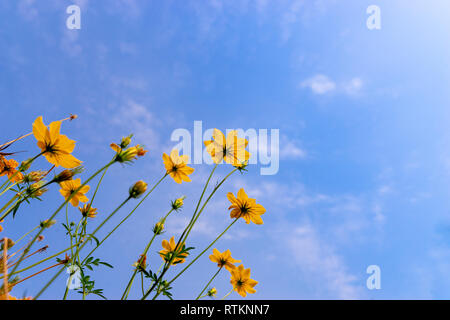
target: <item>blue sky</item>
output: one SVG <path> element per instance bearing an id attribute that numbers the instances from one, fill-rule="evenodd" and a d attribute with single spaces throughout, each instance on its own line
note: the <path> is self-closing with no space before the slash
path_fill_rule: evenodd
<path id="1" fill-rule="evenodd" d="M 31 131 L 31 122 L 42 114 L 46 123 L 66 117 L 71 112 L 80 118 L 63 126 L 63 132 L 78 142 L 75 154 L 86 166 L 85 178 L 113 156 L 108 144 L 134 132 L 136 143 L 145 144 L 150 152 L 133 166 L 117 166 L 108 173 L 97 201 L 100 216 L 110 213 L 126 195 L 130 185 L 141 178 L 152 185 L 163 173 L 161 155 L 175 146 L 169 135 L 177 128 L 193 129 L 194 120 L 202 121 L 204 128 L 280 129 L 280 171 L 274 176 L 261 176 L 258 165 L 251 166 L 248 174 L 231 178 L 208 206 L 189 243 L 200 251 L 229 223 L 227 192 L 235 192 L 242 187 L 267 209 L 262 227 L 239 222 L 216 246 L 219 250 L 229 249 L 252 270 L 252 278 L 260 281 L 254 299 L 449 299 L 450 285 L 446 272 L 450 266 L 450 224 L 449 181 L 450 177 L 449 84 L 450 77 L 448 32 L 450 4 L 446 1 L 387 1 L 377 0 L 319 1 L 147 1 L 119 0 L 105 1 L 20 0 L 0 2 L 0 88 L 2 123 L 0 130 L 3 141 Z M 115 267 L 98 269 L 93 276 L 109 298 L 119 298 L 132 271 L 131 265 L 143 250 L 155 221 L 165 213 L 171 199 L 187 194 L 186 207 L 167 222 L 167 231 L 150 251 L 160 250 L 160 241 L 178 233 L 189 218 L 211 166 L 195 165 L 193 183 L 178 185 L 168 179 L 120 230 L 96 253 Z M 7 236 L 17 238 L 47 216 L 62 201 L 57 189 L 53 187 L 42 204 L 36 202 L 23 209 L 14 221 L 6 221 Z M 174 298 L 194 298 L 217 268 L 205 256 L 175 284 Z M 60 224 L 45 234 L 50 254 L 67 247 Z M 82 30 L 67 30 L 65 8 L 73 3 L 81 6 Z M 381 267 L 381 290 L 366 289 L 367 267 L 374 264 Z M 51 275 L 51 271 L 14 290 L 16 295 L 36 293 Z M 381 30 L 368 30 L 366 8 L 374 3 L 381 8 Z M 33 137 L 16 144 L 13 149 L 24 152 L 18 158 L 30 157 L 38 151 Z M 43 298 L 62 298 L 66 278 L 65 274 L 48 289 Z M 230 291 L 228 274 L 222 273 L 215 284 L 221 297 Z M 215 180 L 228 173 L 229 167 L 221 166 Z M 161 258 L 152 256 L 151 267 L 157 270 Z M 78 210 L 71 211 L 73 219 L 78 219 Z M 140 295 L 136 287 L 131 296 L 136 298 Z M 80 298 L 72 292 L 69 298 Z"/>

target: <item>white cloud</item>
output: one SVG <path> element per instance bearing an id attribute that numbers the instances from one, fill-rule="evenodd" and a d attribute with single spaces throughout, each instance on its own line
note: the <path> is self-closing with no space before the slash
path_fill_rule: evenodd
<path id="1" fill-rule="evenodd" d="M 304 88 L 310 88 L 314 94 L 318 94 L 321 95 L 336 90 L 336 83 L 326 76 L 321 74 L 319 74 L 307 79 L 301 83 L 301 87 Z"/>
<path id="2" fill-rule="evenodd" d="M 299 146 L 298 145 L 295 141 L 291 141 L 287 140 L 288 141 L 282 141 L 280 151 L 280 159 L 302 159 L 306 157 L 306 151 Z"/>
<path id="3" fill-rule="evenodd" d="M 327 94 L 335 91 L 349 95 L 354 95 L 359 94 L 364 84 L 362 79 L 358 77 L 354 77 L 348 81 L 337 82 L 329 77 L 323 74 L 317 74 L 309 78 L 308 78 L 300 83 L 300 88 L 309 88 L 314 94 L 321 95 Z"/>
<path id="4" fill-rule="evenodd" d="M 334 249 L 321 240 L 315 229 L 310 225 L 307 224 L 301 227 L 297 227 L 293 233 L 289 238 L 288 243 L 292 257 L 299 268 L 302 279 L 306 279 L 314 284 L 318 297 L 325 297 L 333 299 L 356 299 L 361 298 L 361 288 L 356 283 L 358 278 L 349 273 L 341 257 L 334 252 Z"/>

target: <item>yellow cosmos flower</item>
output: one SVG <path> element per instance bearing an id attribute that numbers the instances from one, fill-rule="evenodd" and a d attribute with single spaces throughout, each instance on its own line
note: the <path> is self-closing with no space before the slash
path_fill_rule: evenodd
<path id="1" fill-rule="evenodd" d="M 0 224 L 0 231 L 1 233 L 4 229 Z M 3 220 L 0 220 L 0 223 L 3 223 Z"/>
<path id="2" fill-rule="evenodd" d="M 231 279 L 230 283 L 232 284 L 234 289 L 237 293 L 243 297 L 246 297 L 247 293 L 253 294 L 257 291 L 254 288 L 258 282 L 250 278 L 250 274 L 251 270 L 250 269 L 244 269 L 244 265 L 239 265 L 238 267 L 231 271 Z"/>
<path id="3" fill-rule="evenodd" d="M 75 141 L 68 138 L 67 136 L 60 134 L 61 121 L 51 122 L 48 129 L 45 125 L 42 116 L 40 116 L 33 122 L 33 133 L 38 142 L 37 143 L 38 146 L 47 160 L 49 162 L 57 167 L 61 166 L 65 168 L 74 168 L 80 165 L 82 162 L 74 157 L 71 153 L 72 153 L 75 147 Z"/>
<path id="4" fill-rule="evenodd" d="M 180 184 L 184 181 L 189 182 L 192 180 L 187 176 L 194 172 L 194 169 L 186 165 L 189 159 L 187 155 L 179 155 L 178 149 L 173 149 L 169 157 L 166 153 L 163 153 L 163 160 L 165 168 L 168 174 L 173 178 L 176 183 Z"/>
<path id="5" fill-rule="evenodd" d="M 213 162 L 217 164 L 223 161 L 234 166 L 242 166 L 242 163 L 245 163 L 250 157 L 250 153 L 244 149 L 248 146 L 248 141 L 244 138 L 239 138 L 236 130 L 229 132 L 227 138 L 219 129 L 214 129 L 212 138 L 214 139 L 209 141 L 204 141 L 206 148 L 207 152 L 212 156 Z"/>
<path id="6" fill-rule="evenodd" d="M 71 194 L 72 195 L 81 185 L 81 179 L 77 178 L 79 179 L 65 181 L 61 182 L 60 185 L 61 187 L 60 192 L 65 199 L 67 200 Z M 74 194 L 70 201 L 71 204 L 75 207 L 79 206 L 79 202 L 83 202 L 84 203 L 88 202 L 89 200 L 85 195 L 90 189 L 89 185 L 84 185 L 79 191 Z"/>
<path id="7" fill-rule="evenodd" d="M 212 262 L 217 263 L 217 266 L 221 268 L 224 267 L 229 271 L 231 272 L 232 270 L 236 268 L 237 267 L 233 264 L 241 262 L 241 260 L 236 260 L 231 257 L 231 253 L 230 250 L 227 250 L 222 253 L 215 248 L 213 250 L 213 254 L 209 256 L 209 258 Z"/>
<path id="8" fill-rule="evenodd" d="M 170 261 L 166 259 L 167 254 L 174 255 L 175 255 L 175 257 L 172 261 L 172 265 L 173 264 L 185 263 L 185 259 L 188 255 L 188 253 L 180 253 L 184 246 L 184 243 L 179 245 L 177 252 L 175 252 L 176 244 L 173 236 L 170 240 L 171 241 L 163 240 L 162 242 L 162 246 L 164 250 L 161 250 L 159 253 L 162 259 L 166 262 Z"/>
<path id="9" fill-rule="evenodd" d="M 230 191 L 227 195 L 228 200 L 233 204 L 228 209 L 233 209 L 230 214 L 230 218 L 243 218 L 248 225 L 251 221 L 256 224 L 263 224 L 263 219 L 262 221 L 261 215 L 265 213 L 266 209 L 260 204 L 256 204 L 256 200 L 248 197 L 243 188 L 241 188 L 237 194 L 237 199 Z"/>
<path id="10" fill-rule="evenodd" d="M 14 182 L 18 182 L 22 180 L 23 178 L 23 174 L 19 172 L 16 168 L 19 166 L 18 162 L 12 159 L 8 160 L 4 158 L 0 161 L 2 164 L 0 168 L 0 176 L 4 176 L 5 175 Z"/>
<path id="11" fill-rule="evenodd" d="M 94 218 L 95 218 L 97 214 L 97 210 L 96 208 L 92 208 L 90 204 L 84 204 L 83 207 L 80 207 L 78 208 L 81 213 L 83 217 Z"/>

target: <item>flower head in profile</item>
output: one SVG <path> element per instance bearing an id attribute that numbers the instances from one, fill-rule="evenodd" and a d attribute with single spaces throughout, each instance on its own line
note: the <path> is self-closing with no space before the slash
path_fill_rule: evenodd
<path id="1" fill-rule="evenodd" d="M 23 177 L 23 182 L 26 183 L 32 183 L 41 181 L 45 176 L 46 173 L 43 171 L 34 171 L 27 174 Z"/>
<path id="2" fill-rule="evenodd" d="M 251 270 L 250 269 L 245 269 L 243 265 L 239 265 L 239 266 L 231 271 L 231 279 L 230 283 L 232 284 L 234 289 L 237 293 L 243 297 L 246 297 L 247 293 L 253 294 L 257 291 L 254 288 L 258 282 L 250 278 L 250 274 Z"/>
<path id="3" fill-rule="evenodd" d="M 131 162 L 139 157 L 143 157 L 147 152 L 142 146 L 138 145 L 125 149 L 124 149 L 120 146 L 116 144 L 112 143 L 110 146 L 116 153 L 115 161 L 122 163 L 129 162 Z"/>
<path id="4" fill-rule="evenodd" d="M 240 260 L 236 260 L 231 257 L 231 253 L 230 250 L 227 250 L 222 253 L 215 248 L 213 250 L 213 254 L 209 256 L 209 258 L 212 262 L 216 263 L 219 268 L 225 267 L 227 270 L 231 272 L 232 270 L 236 268 L 235 263 L 238 263 L 242 261 Z"/>
<path id="5" fill-rule="evenodd" d="M 90 189 L 91 188 L 87 185 L 83 186 L 80 190 L 77 191 L 78 187 L 79 189 L 81 185 L 81 179 L 77 178 L 79 179 L 64 181 L 60 183 L 61 188 L 60 191 L 61 195 L 67 200 L 71 195 L 73 195 L 71 199 L 70 198 L 70 203 L 75 207 L 79 206 L 79 202 L 85 203 L 89 201 L 89 200 L 85 195 Z"/>
<path id="6" fill-rule="evenodd" d="M 184 199 L 187 197 L 183 196 L 179 198 L 174 201 L 171 202 L 172 209 L 177 211 L 181 209 L 182 208 L 184 204 Z"/>
<path id="7" fill-rule="evenodd" d="M 211 155 L 213 162 L 217 164 L 223 161 L 234 166 L 240 166 L 247 161 L 250 157 L 250 153 L 246 149 L 248 142 L 245 138 L 239 138 L 236 130 L 230 131 L 225 139 L 225 135 L 218 129 L 214 129 L 212 137 L 213 140 L 204 141 L 206 148 L 207 152 Z"/>
<path id="8" fill-rule="evenodd" d="M 4 158 L 0 160 L 0 176 L 4 176 L 5 175 L 14 182 L 20 182 L 23 178 L 23 174 L 18 171 L 17 168 L 19 166 L 18 162 L 12 159 L 8 160 Z"/>
<path id="9" fill-rule="evenodd" d="M 173 149 L 169 157 L 166 153 L 163 153 L 163 160 L 166 171 L 174 180 L 176 183 L 180 184 L 184 181 L 189 182 L 192 180 L 187 176 L 194 172 L 194 169 L 188 166 L 187 165 L 189 159 L 187 155 L 179 155 L 178 149 Z"/>
<path id="10" fill-rule="evenodd" d="M 97 213 L 97 209 L 90 206 L 92 205 L 88 204 L 84 204 L 83 206 L 78 208 L 81 213 L 83 217 L 94 218 L 96 217 Z"/>
<path id="11" fill-rule="evenodd" d="M 81 161 L 77 159 L 71 154 L 75 147 L 76 142 L 74 140 L 70 140 L 67 136 L 60 134 L 61 121 L 57 121 L 50 123 L 49 127 L 45 126 L 42 116 L 40 116 L 33 122 L 33 133 L 38 142 L 36 143 L 47 160 L 47 161 L 56 166 L 56 167 L 61 166 L 65 168 L 74 168 L 80 165 Z"/>
<path id="12" fill-rule="evenodd" d="M 175 264 L 184 263 L 185 259 L 188 255 L 188 251 L 185 251 L 185 244 L 180 244 L 175 253 L 176 245 L 175 241 L 173 236 L 170 240 L 171 241 L 163 240 L 162 243 L 163 250 L 160 251 L 159 254 L 164 261 L 169 263 L 170 259 L 172 259 L 172 263 L 170 264 Z"/>
<path id="13" fill-rule="evenodd" d="M 230 216 L 232 218 L 243 218 L 248 225 L 251 221 L 256 224 L 263 224 L 263 219 L 262 221 L 261 215 L 265 213 L 266 209 L 260 204 L 256 204 L 256 200 L 248 197 L 243 188 L 241 188 L 237 194 L 237 199 L 230 191 L 227 195 L 228 200 L 232 203 L 229 209 L 232 209 Z"/>

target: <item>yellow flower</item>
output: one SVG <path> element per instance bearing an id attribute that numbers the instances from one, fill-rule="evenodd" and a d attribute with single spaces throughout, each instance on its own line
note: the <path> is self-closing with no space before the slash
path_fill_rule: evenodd
<path id="1" fill-rule="evenodd" d="M 230 283 L 232 284 L 234 289 L 237 293 L 243 297 L 246 297 L 247 293 L 253 294 L 257 291 L 253 288 L 259 282 L 250 278 L 250 274 L 251 270 L 250 269 L 244 269 L 244 265 L 239 265 L 238 267 L 231 271 L 231 279 Z"/>
<path id="2" fill-rule="evenodd" d="M 49 162 L 57 167 L 61 166 L 65 168 L 74 168 L 80 165 L 82 162 L 74 157 L 71 153 L 72 153 L 75 147 L 75 141 L 68 138 L 67 136 L 60 134 L 61 121 L 51 122 L 48 129 L 43 122 L 42 115 L 35 120 L 33 124 L 33 133 L 38 142 L 37 143 L 38 146 L 47 160 Z"/>
<path id="3" fill-rule="evenodd" d="M 213 250 L 213 254 L 209 256 L 209 258 L 212 262 L 217 263 L 217 266 L 221 268 L 224 267 L 229 271 L 231 272 L 232 270 L 236 268 L 237 267 L 233 264 L 241 262 L 241 260 L 236 260 L 231 257 L 231 253 L 230 250 L 227 250 L 222 253 L 220 252 L 215 248 Z"/>
<path id="4" fill-rule="evenodd" d="M 81 186 L 81 179 L 77 178 L 79 179 L 65 181 L 61 182 L 60 185 L 61 187 L 60 192 L 66 200 Z M 85 185 L 79 190 L 74 194 L 70 201 L 71 204 L 75 207 L 79 206 L 79 202 L 87 203 L 89 200 L 85 195 L 90 189 L 89 185 Z"/>
<path id="5" fill-rule="evenodd" d="M 1 233 L 4 229 L 0 224 L 0 231 Z M 3 220 L 0 220 L 0 223 L 3 223 Z"/>
<path id="6" fill-rule="evenodd" d="M 176 210 L 177 211 L 182 208 L 184 204 L 184 199 L 187 197 L 183 196 L 179 198 L 174 201 L 172 201 L 171 206 L 172 204 L 172 209 Z"/>
<path id="7" fill-rule="evenodd" d="M 141 180 L 137 182 L 129 189 L 129 194 L 131 198 L 138 198 L 143 194 L 146 192 L 148 184 Z"/>
<path id="8" fill-rule="evenodd" d="M 212 288 L 207 292 L 207 296 L 211 297 L 215 297 L 217 293 L 217 289 L 214 287 Z"/>
<path id="9" fill-rule="evenodd" d="M 176 183 L 180 184 L 184 181 L 189 182 L 192 180 L 187 176 L 194 172 L 194 169 L 188 166 L 187 165 L 188 159 L 188 155 L 182 155 L 180 156 L 177 149 L 173 149 L 169 157 L 166 153 L 163 153 L 163 160 L 167 173 L 173 178 Z"/>
<path id="10" fill-rule="evenodd" d="M 79 207 L 78 209 L 79 209 L 83 217 L 95 218 L 97 214 L 97 210 L 96 208 L 92 208 L 90 204 L 84 204 L 83 207 Z"/>
<path id="11" fill-rule="evenodd" d="M 236 166 L 240 166 L 247 161 L 250 157 L 250 153 L 244 149 L 248 146 L 248 141 L 244 138 L 238 138 L 238 134 L 236 130 L 230 131 L 226 139 L 225 136 L 220 130 L 214 129 L 212 138 L 214 139 L 205 141 L 204 142 L 207 151 L 211 156 L 214 163 L 218 164 L 223 160 L 227 163 Z"/>
<path id="12" fill-rule="evenodd" d="M 109 146 L 117 153 L 115 160 L 121 163 L 128 162 L 130 162 L 134 160 L 138 157 L 140 157 L 144 156 L 147 152 L 142 146 L 138 145 L 129 148 L 124 150 L 119 146 L 113 143 Z"/>
<path id="13" fill-rule="evenodd" d="M 184 246 L 184 243 L 179 245 L 177 251 L 178 252 L 175 252 L 176 244 L 174 240 L 174 236 L 169 240 L 171 241 L 163 240 L 162 242 L 162 246 L 164 250 L 159 251 L 161 258 L 166 262 L 170 261 L 166 258 L 167 254 L 171 254 L 170 255 L 169 259 L 170 259 L 172 255 L 176 255 L 175 256 L 172 261 L 172 265 L 173 264 L 185 263 L 185 259 L 188 255 L 187 251 L 184 253 L 180 253 Z"/>
<path id="14" fill-rule="evenodd" d="M 8 160 L 4 158 L 0 161 L 2 164 L 0 170 L 0 176 L 4 176 L 5 175 L 14 182 L 18 182 L 22 180 L 23 178 L 23 174 L 19 172 L 16 168 L 19 166 L 18 162 L 12 159 Z"/>
<path id="15" fill-rule="evenodd" d="M 265 213 L 266 209 L 260 204 L 256 204 L 256 200 L 248 197 L 243 188 L 241 188 L 237 194 L 237 199 L 230 191 L 227 195 L 228 200 L 233 204 L 228 209 L 233 209 L 230 214 L 230 218 L 243 218 L 248 225 L 251 221 L 257 224 L 263 224 L 263 220 L 261 219 L 261 215 Z"/>

